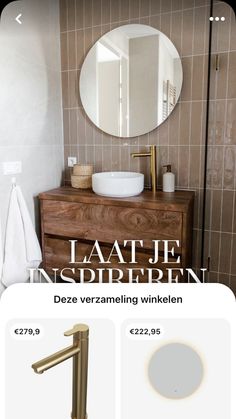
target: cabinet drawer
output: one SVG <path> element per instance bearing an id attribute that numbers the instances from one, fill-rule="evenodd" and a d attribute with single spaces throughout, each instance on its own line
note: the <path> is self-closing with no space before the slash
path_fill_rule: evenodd
<path id="1" fill-rule="evenodd" d="M 59 201 L 43 200 L 42 205 L 42 218 L 44 234 L 48 234 L 67 237 L 84 239 L 93 241 L 97 240 L 102 242 L 111 243 L 117 240 L 121 243 L 125 240 L 146 240 L 146 248 L 152 247 L 151 240 L 179 240 L 181 247 L 182 217 L 182 213 L 173 211 L 167 211 L 133 208 L 118 206 L 98 205 L 79 203 L 74 203 Z"/>

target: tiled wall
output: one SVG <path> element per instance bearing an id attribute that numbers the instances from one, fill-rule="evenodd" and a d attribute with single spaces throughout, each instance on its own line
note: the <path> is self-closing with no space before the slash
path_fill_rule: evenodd
<path id="1" fill-rule="evenodd" d="M 209 279 L 214 282 L 218 281 L 226 284 L 236 291 L 236 209 L 235 205 L 236 199 L 236 105 L 236 22 L 232 11 L 226 3 L 215 3 L 214 8 L 214 16 L 225 16 L 227 24 L 221 25 L 213 22 L 213 38 L 212 53 L 210 101 L 209 136 L 209 146 L 207 176 L 207 194 L 205 255 L 211 257 Z M 215 61 L 217 53 L 219 57 L 219 70 L 216 71 Z"/>
<path id="2" fill-rule="evenodd" d="M 130 152 L 146 150 L 149 144 L 156 144 L 158 152 L 158 182 L 161 186 L 162 165 L 171 163 L 176 176 L 177 188 L 196 190 L 194 229 L 194 267 L 199 267 L 201 243 L 201 201 L 203 181 L 204 147 L 206 123 L 206 94 L 209 27 L 209 0 L 204 0 L 61 0 L 61 34 L 62 80 L 64 124 L 65 158 L 70 155 L 77 155 L 80 162 L 90 162 L 94 163 L 96 171 L 105 170 L 141 170 L 147 173 L 147 165 L 142 161 L 130 158 Z M 110 30 L 127 23 L 141 23 L 151 25 L 166 34 L 176 46 L 182 59 L 184 79 L 180 101 L 171 115 L 161 126 L 150 133 L 136 138 L 126 139 L 112 137 L 100 131 L 88 119 L 81 105 L 78 87 L 80 70 L 85 56 L 89 49 L 99 38 L 103 34 Z M 228 113 L 228 118 L 233 118 L 234 111 L 232 105 Z M 222 59 L 222 80 L 228 71 L 223 65 Z M 219 81 L 219 89 L 224 92 L 224 81 Z M 70 178 L 70 172 L 66 169 L 66 180 Z M 223 39 L 223 23 L 218 23 L 222 25 L 220 33 Z M 226 4 L 227 11 L 227 16 L 231 12 Z M 228 66 L 233 66 L 233 61 L 229 62 Z M 221 175 L 216 167 L 217 176 Z M 222 40 L 222 48 L 226 46 Z M 146 174 L 146 182 L 150 181 Z M 218 159 L 222 157 L 220 152 Z M 229 91 L 233 91 L 229 86 Z"/>

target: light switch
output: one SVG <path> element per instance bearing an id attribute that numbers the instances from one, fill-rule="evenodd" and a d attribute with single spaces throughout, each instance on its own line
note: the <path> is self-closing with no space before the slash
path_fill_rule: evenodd
<path id="1" fill-rule="evenodd" d="M 20 161 L 11 161 L 9 162 L 3 162 L 3 174 L 6 175 L 13 175 L 18 174 L 22 172 L 22 162 Z"/>

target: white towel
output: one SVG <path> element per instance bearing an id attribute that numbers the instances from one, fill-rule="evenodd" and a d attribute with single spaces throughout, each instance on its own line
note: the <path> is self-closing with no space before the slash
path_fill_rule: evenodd
<path id="1" fill-rule="evenodd" d="M 25 282 L 29 279 L 29 268 L 37 268 L 42 260 L 42 255 L 38 240 L 23 196 L 19 186 L 13 186 L 11 194 L 7 222 L 4 255 L 2 278 L 2 283 L 6 286 L 16 283 Z"/>

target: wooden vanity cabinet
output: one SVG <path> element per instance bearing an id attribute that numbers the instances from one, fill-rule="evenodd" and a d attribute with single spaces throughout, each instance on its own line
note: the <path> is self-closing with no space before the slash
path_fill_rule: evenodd
<path id="1" fill-rule="evenodd" d="M 88 268 L 92 269 L 105 268 L 122 269 L 124 274 L 122 282 L 128 282 L 128 273 L 127 268 L 139 269 L 144 268 L 145 274 L 139 276 L 139 282 L 148 282 L 146 268 L 157 268 L 163 271 L 163 282 L 168 278 L 166 268 L 191 267 L 191 259 L 193 211 L 194 191 L 178 191 L 171 193 L 158 192 L 154 195 L 151 191 L 144 191 L 140 196 L 125 198 L 110 198 L 98 196 L 91 191 L 85 191 L 74 189 L 70 187 L 63 187 L 39 194 L 40 203 L 43 258 L 43 268 L 51 274 L 53 268 L 76 268 L 74 276 L 68 270 L 67 275 L 80 282 L 80 273 L 77 268 Z M 143 240 L 144 248 L 137 247 L 136 254 L 136 264 L 119 264 L 117 258 L 113 256 L 111 265 L 102 265 L 95 257 L 92 264 L 70 263 L 71 257 L 70 240 L 77 240 L 76 253 L 76 262 L 81 262 L 85 256 L 89 256 L 95 241 L 98 240 L 101 247 L 104 258 L 108 258 L 115 239 L 122 246 L 125 240 Z M 153 257 L 153 240 L 179 240 L 179 247 L 174 243 L 175 255 L 167 265 L 163 262 L 163 242 L 161 242 L 159 259 L 157 265 L 150 265 L 149 258 Z M 122 253 L 125 261 L 130 261 L 130 247 L 122 247 Z M 103 282 L 108 281 L 108 273 L 104 273 Z M 175 263 L 178 254 L 180 258 L 180 264 Z M 85 279 L 90 280 L 89 272 Z"/>

